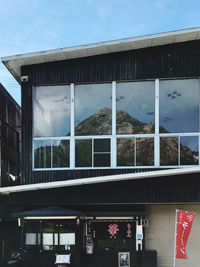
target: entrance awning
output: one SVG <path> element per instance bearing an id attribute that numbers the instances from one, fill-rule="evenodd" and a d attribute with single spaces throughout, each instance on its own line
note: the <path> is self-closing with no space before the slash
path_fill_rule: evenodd
<path id="1" fill-rule="evenodd" d="M 88 212 L 87 215 L 88 217 L 92 217 L 99 218 L 97 217 L 101 218 L 99 217 L 109 218 L 114 217 L 112 218 L 119 217 L 123 218 L 128 217 L 141 217 L 145 218 L 146 214 L 146 212 L 144 211 L 115 211 L 111 212 L 107 211 L 99 211 L 97 212 Z"/>
<path id="2" fill-rule="evenodd" d="M 22 218 L 43 218 L 58 217 L 56 218 L 67 217 L 74 218 L 83 216 L 87 216 L 86 215 L 85 213 L 80 211 L 63 208 L 62 207 L 50 206 L 51 207 L 41 208 L 43 209 L 38 209 L 27 211 L 15 213 L 14 212 L 13 217 Z"/>

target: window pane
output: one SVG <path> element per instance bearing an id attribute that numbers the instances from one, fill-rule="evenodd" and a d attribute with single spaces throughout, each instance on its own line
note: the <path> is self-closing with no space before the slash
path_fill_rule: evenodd
<path id="1" fill-rule="evenodd" d="M 135 157 L 134 156 L 135 138 L 120 138 L 118 139 L 117 140 L 117 166 L 133 166 L 135 165 L 134 160 Z"/>
<path id="2" fill-rule="evenodd" d="M 71 245 L 75 245 L 75 233 L 60 233 L 60 245 L 64 245 L 68 244 Z"/>
<path id="3" fill-rule="evenodd" d="M 53 239 L 54 233 L 54 223 L 52 223 L 48 222 L 50 223 L 45 223 L 43 227 L 43 232 L 42 236 L 43 244 L 43 249 L 46 250 L 53 250 L 54 242 L 54 237 Z"/>
<path id="4" fill-rule="evenodd" d="M 117 126 L 116 124 L 117 130 L 117 134 L 124 134 L 153 133 L 155 132 L 154 128 L 155 114 L 155 84 L 152 80 L 148 82 L 137 82 L 117 83 Z"/>
<path id="5" fill-rule="evenodd" d="M 94 142 L 94 152 L 110 152 L 110 139 L 95 139 Z"/>
<path id="6" fill-rule="evenodd" d="M 33 109 L 33 113 L 34 122 L 33 133 L 34 137 L 48 137 L 53 136 L 51 137 L 64 136 L 69 135 L 70 129 L 70 86 L 41 86 L 34 88 Z"/>
<path id="7" fill-rule="evenodd" d="M 110 153 L 106 153 L 108 154 L 100 153 L 102 154 L 94 154 L 94 167 L 109 167 L 110 165 Z"/>
<path id="8" fill-rule="evenodd" d="M 53 154 L 53 167 L 69 167 L 69 158 L 70 144 L 69 140 L 60 140 L 58 141 L 54 141 L 52 142 Z"/>
<path id="9" fill-rule="evenodd" d="M 112 133 L 112 109 L 111 111 L 112 105 L 112 84 L 88 84 L 84 85 L 79 85 L 75 86 L 75 134 L 80 136 L 85 135 L 107 135 Z"/>
<path id="10" fill-rule="evenodd" d="M 154 139 L 152 138 L 136 138 L 136 165 L 139 166 L 153 166 L 154 164 Z"/>
<path id="11" fill-rule="evenodd" d="M 69 223 L 63 223 L 62 221 L 62 225 L 61 223 L 58 228 L 59 234 L 59 246 L 60 250 L 64 250 L 66 249 L 66 245 L 70 245 L 70 249 L 73 249 L 75 246 L 75 235 L 76 227 L 75 223 L 67 222 Z"/>
<path id="12" fill-rule="evenodd" d="M 76 140 L 76 167 L 91 167 L 92 165 L 92 140 Z"/>
<path id="13" fill-rule="evenodd" d="M 25 242 L 26 245 L 36 245 L 37 244 L 36 240 L 37 242 L 37 234 L 35 233 L 26 233 L 26 237 Z"/>
<path id="14" fill-rule="evenodd" d="M 171 165 L 178 165 L 178 138 L 176 137 L 161 137 L 160 140 L 160 165 L 166 166 Z"/>
<path id="15" fill-rule="evenodd" d="M 199 154 L 198 156 L 199 146 L 198 137 L 196 136 L 191 137 L 191 136 L 189 137 L 180 137 L 180 164 L 183 165 L 196 165 L 198 164 Z"/>
<path id="16" fill-rule="evenodd" d="M 34 143 L 34 167 L 37 168 L 50 168 L 51 166 L 51 141 L 49 140 L 35 140 Z"/>
<path id="17" fill-rule="evenodd" d="M 25 222 L 24 224 L 25 242 L 26 250 L 30 251 L 33 250 L 39 250 L 40 247 L 39 246 L 41 241 L 40 228 L 40 223 L 38 222 Z"/>
<path id="18" fill-rule="evenodd" d="M 200 88 L 198 79 L 190 79 L 188 80 L 180 80 L 160 81 L 160 132 L 184 133 L 185 132 L 199 132 L 199 90 Z"/>

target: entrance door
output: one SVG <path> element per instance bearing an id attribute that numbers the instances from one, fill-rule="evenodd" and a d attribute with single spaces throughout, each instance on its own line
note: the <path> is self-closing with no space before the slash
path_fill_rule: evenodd
<path id="1" fill-rule="evenodd" d="M 136 226 L 135 222 L 127 221 L 105 221 L 101 222 L 94 222 L 92 226 L 94 241 L 94 252 L 95 262 L 97 267 L 114 267 L 118 266 L 119 252 L 128 252 L 128 255 L 130 255 L 130 261 L 131 261 L 132 256 L 135 251 L 135 234 Z"/>

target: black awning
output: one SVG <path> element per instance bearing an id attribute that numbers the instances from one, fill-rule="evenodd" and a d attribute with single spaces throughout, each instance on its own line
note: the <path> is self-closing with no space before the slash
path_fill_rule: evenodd
<path id="1" fill-rule="evenodd" d="M 53 217 L 60 216 L 74 216 L 78 217 L 82 216 L 86 216 L 86 214 L 85 213 L 80 211 L 63 208 L 62 207 L 50 206 L 52 207 L 41 208 L 43 209 L 38 209 L 27 211 L 15 213 L 14 212 L 13 217 L 23 218 L 26 217 L 46 217 L 55 216 Z"/>

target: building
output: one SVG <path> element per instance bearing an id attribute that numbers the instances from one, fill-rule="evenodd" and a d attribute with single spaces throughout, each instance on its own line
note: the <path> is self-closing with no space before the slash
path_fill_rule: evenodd
<path id="1" fill-rule="evenodd" d="M 6 90 L 0 82 L 0 183 L 1 187 L 11 186 L 15 185 L 20 184 L 20 143 L 21 121 L 21 110 L 19 106 L 10 95 Z M 0 247 L 0 251 L 2 252 L 3 247 L 5 244 L 4 238 L 1 238 Z M 2 229 L 3 229 L 1 226 L 0 233 L 1 237 L 3 236 Z M 0 262 L 2 257 L 2 253 L 0 253 Z M 1 223 L 4 224 L 4 222 Z"/>
<path id="2" fill-rule="evenodd" d="M 22 92 L 22 174 L 20 186 L 4 188 L 0 189 L 2 205 L 1 216 L 9 228 L 9 222 L 16 221 L 11 214 L 20 219 L 19 224 L 23 230 L 21 248 L 25 266 L 36 266 L 54 266 L 55 254 L 71 254 L 71 266 L 127 266 L 129 258 L 131 266 L 172 266 L 173 254 L 175 209 L 186 209 L 197 213 L 191 236 L 187 263 L 177 262 L 177 266 L 199 266 L 199 213 L 200 207 L 199 150 L 200 56 L 200 27 L 183 30 L 74 47 L 39 52 L 2 58 L 3 63 L 21 85 Z"/>

